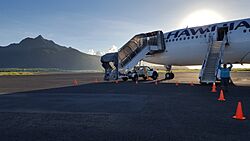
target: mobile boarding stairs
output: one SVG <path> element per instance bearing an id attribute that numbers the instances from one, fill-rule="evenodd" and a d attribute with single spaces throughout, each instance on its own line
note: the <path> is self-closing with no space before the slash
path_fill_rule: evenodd
<path id="1" fill-rule="evenodd" d="M 138 62 L 145 58 L 147 55 L 151 55 L 156 53 L 160 53 L 165 51 L 164 35 L 162 31 L 155 31 L 153 32 L 140 34 L 136 35 L 130 40 L 121 48 L 120 48 L 118 52 L 105 54 L 105 55 L 101 57 L 101 59 L 102 65 L 105 70 L 105 73 L 104 80 L 116 80 L 120 78 L 121 78 L 121 76 L 125 74 L 125 72 L 131 69 L 136 65 L 138 64 Z"/>
<path id="2" fill-rule="evenodd" d="M 224 38 L 222 41 L 214 41 L 212 36 L 210 37 L 209 38 L 209 46 L 207 52 L 207 53 L 203 62 L 201 71 L 200 72 L 200 83 L 206 84 L 215 83 L 217 79 L 219 76 L 219 67 L 223 62 L 223 58 L 225 46 L 229 46 L 228 39 L 227 35 L 225 33 Z"/>

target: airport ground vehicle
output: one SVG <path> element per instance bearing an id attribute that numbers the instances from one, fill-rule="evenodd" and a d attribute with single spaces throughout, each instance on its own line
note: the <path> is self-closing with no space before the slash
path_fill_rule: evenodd
<path id="1" fill-rule="evenodd" d="M 127 79 L 133 79 L 131 80 L 136 81 L 140 78 L 138 77 L 142 77 L 145 81 L 146 80 L 149 78 L 153 78 L 151 79 L 156 80 L 158 77 L 158 72 L 152 68 L 151 68 L 147 66 L 135 66 L 134 69 L 133 68 L 130 72 L 129 70 L 128 73 L 121 75 L 121 78 L 125 81 L 129 80 Z"/>

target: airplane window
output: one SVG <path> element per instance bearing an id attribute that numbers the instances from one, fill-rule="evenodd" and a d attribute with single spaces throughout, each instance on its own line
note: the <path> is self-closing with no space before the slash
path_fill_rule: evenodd
<path id="1" fill-rule="evenodd" d="M 191 37 L 187 37 L 188 41 L 190 38 Z"/>
<path id="2" fill-rule="evenodd" d="M 198 38 L 198 36 L 195 37 Z"/>
<path id="3" fill-rule="evenodd" d="M 206 38 L 206 35 L 203 36 Z"/>
<path id="4" fill-rule="evenodd" d="M 186 40 L 186 37 L 184 37 L 183 40 Z"/>
<path id="5" fill-rule="evenodd" d="M 243 30 L 244 33 L 246 33 L 246 30 Z"/>
<path id="6" fill-rule="evenodd" d="M 179 39 L 182 40 L 182 38 Z"/>
<path id="7" fill-rule="evenodd" d="M 168 42 L 168 40 L 165 41 Z"/>
<path id="8" fill-rule="evenodd" d="M 176 39 L 171 40 L 174 42 L 175 40 Z"/>
<path id="9" fill-rule="evenodd" d="M 190 37 L 193 39 L 194 39 L 194 36 Z"/>
<path id="10" fill-rule="evenodd" d="M 175 40 L 178 41 L 178 38 Z"/>
<path id="11" fill-rule="evenodd" d="M 171 42 L 171 40 L 168 41 Z"/>

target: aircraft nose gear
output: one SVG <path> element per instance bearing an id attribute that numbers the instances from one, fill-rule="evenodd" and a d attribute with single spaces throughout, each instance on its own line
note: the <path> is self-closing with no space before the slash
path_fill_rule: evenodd
<path id="1" fill-rule="evenodd" d="M 170 80 L 174 78 L 174 73 L 172 73 L 171 68 L 172 70 L 172 66 L 170 65 L 166 65 L 165 67 L 166 69 L 165 80 Z"/>
<path id="2" fill-rule="evenodd" d="M 165 74 L 165 78 L 166 80 L 170 80 L 174 78 L 174 73 L 170 72 Z"/>

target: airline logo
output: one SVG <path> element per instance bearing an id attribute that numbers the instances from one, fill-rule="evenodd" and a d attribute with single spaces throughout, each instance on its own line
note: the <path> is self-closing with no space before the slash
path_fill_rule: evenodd
<path id="1" fill-rule="evenodd" d="M 202 35 L 206 33 L 213 32 L 215 31 L 219 24 L 215 25 L 209 26 L 206 27 L 194 28 L 188 28 L 183 30 L 179 30 L 168 33 L 167 38 L 168 39 L 172 37 L 177 38 L 184 36 L 194 36 L 198 34 Z M 230 31 L 232 30 L 236 30 L 242 28 L 250 28 L 250 24 L 245 20 L 243 20 L 238 23 L 234 22 L 231 22 L 223 24 L 223 27 L 228 27 Z"/>

